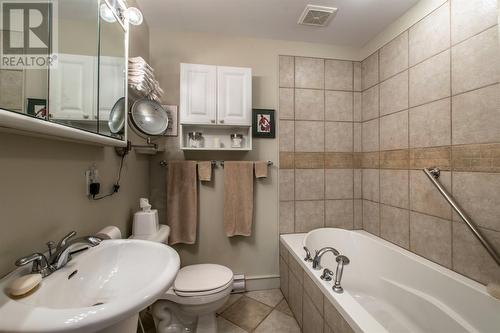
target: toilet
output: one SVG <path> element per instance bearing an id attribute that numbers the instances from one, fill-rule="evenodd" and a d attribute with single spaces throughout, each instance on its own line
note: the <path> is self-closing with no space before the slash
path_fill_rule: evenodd
<path id="1" fill-rule="evenodd" d="M 225 266 L 214 264 L 199 264 L 186 266 L 180 269 L 173 284 L 169 289 L 152 307 L 152 313 L 158 333 L 196 332 L 201 333 L 217 333 L 216 312 L 226 303 L 233 288 L 233 272 Z M 131 238 L 167 243 L 170 230 L 168 226 L 161 225 L 157 233 L 147 236 L 132 236 Z"/>

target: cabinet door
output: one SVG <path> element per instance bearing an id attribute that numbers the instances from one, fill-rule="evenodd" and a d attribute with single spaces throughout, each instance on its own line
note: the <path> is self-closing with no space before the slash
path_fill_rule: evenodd
<path id="1" fill-rule="evenodd" d="M 99 62 L 100 60 L 99 69 L 100 80 L 99 87 L 99 121 L 108 121 L 111 110 L 117 101 L 124 96 L 125 92 L 124 79 L 125 62 L 123 57 L 100 56 Z"/>
<path id="2" fill-rule="evenodd" d="M 216 124 L 216 66 L 189 64 L 181 64 L 180 109 L 180 122 L 186 124 Z"/>
<path id="3" fill-rule="evenodd" d="M 251 126 L 252 102 L 252 73 L 250 68 L 225 67 L 217 66 L 217 87 L 218 119 L 218 124 L 241 125 L 246 125 Z"/>
<path id="4" fill-rule="evenodd" d="M 57 68 L 50 70 L 50 83 L 49 114 L 52 119 L 71 120 L 91 120 L 95 114 L 94 99 L 95 90 L 94 80 L 95 64 L 94 57 L 82 55 L 59 54 L 58 63 Z"/>

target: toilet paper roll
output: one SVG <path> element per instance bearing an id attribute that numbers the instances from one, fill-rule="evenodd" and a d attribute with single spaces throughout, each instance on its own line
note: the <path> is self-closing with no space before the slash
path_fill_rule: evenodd
<path id="1" fill-rule="evenodd" d="M 122 237 L 120 229 L 115 226 L 107 226 L 96 233 L 96 236 L 102 239 L 121 239 Z"/>

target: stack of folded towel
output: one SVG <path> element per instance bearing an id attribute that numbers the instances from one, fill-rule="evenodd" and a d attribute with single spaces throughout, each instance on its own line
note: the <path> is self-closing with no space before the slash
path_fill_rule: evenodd
<path id="1" fill-rule="evenodd" d="M 157 102 L 160 102 L 160 99 L 163 94 L 163 91 L 159 85 L 158 81 L 155 79 L 154 72 L 153 68 L 149 66 L 145 60 L 141 57 L 135 57 L 133 58 L 129 58 L 128 69 L 128 83 L 129 87 L 133 89 L 139 96 L 148 98 Z"/>

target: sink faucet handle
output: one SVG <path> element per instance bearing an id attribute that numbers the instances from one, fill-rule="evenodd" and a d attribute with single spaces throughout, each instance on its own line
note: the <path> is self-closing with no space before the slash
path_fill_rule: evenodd
<path id="1" fill-rule="evenodd" d="M 53 251 L 55 248 L 55 242 L 53 241 L 48 241 L 46 244 L 48 248 L 49 253 L 49 257 L 52 256 L 53 252 Z"/>
<path id="2" fill-rule="evenodd" d="M 311 254 L 309 250 L 305 245 L 303 248 L 305 250 L 306 254 L 305 259 L 304 257 L 304 261 L 309 262 L 310 262 L 314 259 L 311 256 Z"/>
<path id="3" fill-rule="evenodd" d="M 39 253 L 33 253 L 33 254 L 20 258 L 16 260 L 15 265 L 20 267 L 33 262 L 32 273 L 38 273 L 42 275 L 43 278 L 51 273 L 51 269 L 48 263 L 47 259 L 43 254 Z"/>
<path id="4" fill-rule="evenodd" d="M 72 238 L 76 235 L 76 231 L 72 231 L 70 232 L 60 240 L 57 246 L 57 249 L 60 249 L 65 246 L 68 240 Z"/>

